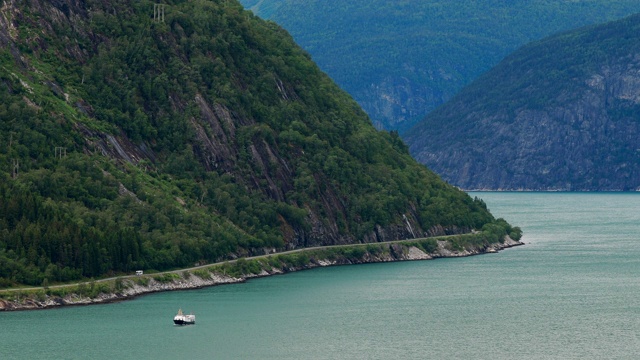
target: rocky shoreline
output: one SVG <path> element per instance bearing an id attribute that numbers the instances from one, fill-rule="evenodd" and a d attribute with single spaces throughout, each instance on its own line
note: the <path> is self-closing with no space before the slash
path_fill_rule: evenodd
<path id="1" fill-rule="evenodd" d="M 141 295 L 157 292 L 196 289 L 211 286 L 245 282 L 249 279 L 275 275 L 321 267 L 342 265 L 387 262 L 425 260 L 440 258 L 463 257 L 483 254 L 494 253 L 507 248 L 523 245 L 525 243 L 506 237 L 504 243 L 497 243 L 475 248 L 468 248 L 458 251 L 450 249 L 447 241 L 441 240 L 437 241 L 437 250 L 428 253 L 416 246 L 400 243 L 386 244 L 388 251 L 379 252 L 365 251 L 359 259 L 350 259 L 346 257 L 330 257 L 325 258 L 310 256 L 307 262 L 303 265 L 293 266 L 285 265 L 280 268 L 271 266 L 267 269 L 263 268 L 259 272 L 244 274 L 236 277 L 207 270 L 196 273 L 185 270 L 180 276 L 169 281 L 160 281 L 152 275 L 145 275 L 145 281 L 141 282 L 136 279 L 127 278 L 122 280 L 122 290 L 115 292 L 101 293 L 94 297 L 84 296 L 74 293 L 63 296 L 48 295 L 42 292 L 36 296 L 19 296 L 15 299 L 0 299 L 0 311 L 11 311 L 45 309 L 67 306 L 101 304 L 131 299 Z"/>

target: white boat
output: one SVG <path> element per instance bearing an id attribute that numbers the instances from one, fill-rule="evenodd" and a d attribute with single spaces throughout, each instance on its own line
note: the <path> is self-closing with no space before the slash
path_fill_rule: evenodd
<path id="1" fill-rule="evenodd" d="M 195 316 L 194 314 L 184 315 L 181 309 L 179 309 L 177 314 L 174 318 L 173 320 L 175 325 L 186 325 L 195 324 Z"/>

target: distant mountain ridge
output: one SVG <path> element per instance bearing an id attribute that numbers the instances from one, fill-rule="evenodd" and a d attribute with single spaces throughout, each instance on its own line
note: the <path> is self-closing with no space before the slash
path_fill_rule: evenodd
<path id="1" fill-rule="evenodd" d="M 404 132 L 435 108 L 448 100 L 464 87 L 520 46 L 557 32 L 618 19 L 640 11 L 640 2 L 632 0 L 554 1 L 542 0 L 520 1 L 487 0 L 481 1 L 455 0 L 395 1 L 367 0 L 337 1 L 308 0 L 241 0 L 244 6 L 263 18 L 273 20 L 289 31 L 297 42 L 311 54 L 315 62 L 357 101 L 369 115 L 376 127 Z"/>
<path id="2" fill-rule="evenodd" d="M 607 24 L 588 27 L 550 37 L 521 48 L 474 82 L 412 129 L 406 139 L 413 155 L 453 184 L 465 189 L 518 190 L 615 191 L 640 191 L 640 14 Z"/>

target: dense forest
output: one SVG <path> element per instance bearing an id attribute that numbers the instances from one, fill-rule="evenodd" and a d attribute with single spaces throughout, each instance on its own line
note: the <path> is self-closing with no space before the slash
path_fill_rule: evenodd
<path id="1" fill-rule="evenodd" d="M 405 133 L 428 113 L 452 97 L 466 85 L 494 66 L 507 55 L 521 46 L 558 32 L 617 19 L 640 11 L 640 3 L 636 0 L 600 0 L 578 1 L 539 0 L 519 1 L 489 0 L 478 1 L 456 0 L 393 1 L 371 0 L 333 1 L 311 0 L 240 0 L 244 5 L 263 18 L 275 21 L 289 31 L 297 42 L 310 53 L 319 66 L 356 100 L 370 116 L 376 127 Z"/>
<path id="2" fill-rule="evenodd" d="M 640 40 L 640 15 L 633 15 L 611 23 L 587 27 L 553 36 L 525 46 L 506 58 L 497 66 L 464 89 L 450 101 L 432 113 L 406 137 L 414 156 L 454 184 L 469 189 L 603 191 L 635 191 L 640 189 Z"/>
<path id="3" fill-rule="evenodd" d="M 470 198 L 412 159 L 397 133 L 376 131 L 361 108 L 323 73 L 278 25 L 258 19 L 235 1 L 221 0 L 168 1 L 162 6 L 151 1 L 57 0 L 19 0 L 4 4 L 0 21 L 0 286 L 47 284 L 130 272 L 136 269 L 162 270 L 304 246 L 381 241 L 486 229 L 495 234 L 520 233 L 501 220 L 496 222 L 481 200 Z"/>

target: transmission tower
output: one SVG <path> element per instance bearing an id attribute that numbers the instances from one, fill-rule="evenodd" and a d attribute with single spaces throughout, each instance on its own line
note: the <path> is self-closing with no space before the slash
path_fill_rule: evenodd
<path id="1" fill-rule="evenodd" d="M 54 150 L 54 157 L 57 158 L 61 158 L 66 157 L 66 148 L 62 147 L 55 147 Z"/>
<path id="2" fill-rule="evenodd" d="M 154 21 L 159 22 L 164 22 L 165 16 L 165 4 L 154 4 Z"/>

